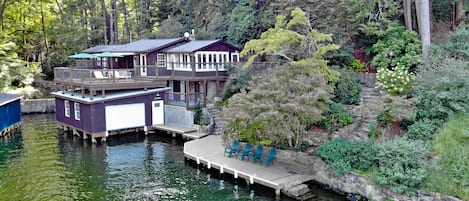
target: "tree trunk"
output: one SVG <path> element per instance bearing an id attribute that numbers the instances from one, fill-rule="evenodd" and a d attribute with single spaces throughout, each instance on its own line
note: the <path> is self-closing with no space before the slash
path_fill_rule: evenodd
<path id="1" fill-rule="evenodd" d="M 455 14 L 455 24 L 456 26 L 460 24 L 464 19 L 465 15 L 464 4 L 464 0 L 460 0 L 456 3 Z"/>
<path id="2" fill-rule="evenodd" d="M 417 19 L 417 27 L 416 27 L 419 34 L 421 35 L 422 30 L 421 29 L 421 10 L 420 3 L 424 0 L 415 0 L 416 15 Z"/>
<path id="3" fill-rule="evenodd" d="M 124 16 L 124 26 L 125 30 L 123 34 L 125 37 L 126 39 L 128 36 L 128 40 L 126 40 L 126 42 L 130 42 L 132 41 L 132 37 L 131 34 L 128 20 L 128 16 L 125 0 L 122 0 L 122 8 Z"/>
<path id="4" fill-rule="evenodd" d="M 46 52 L 45 56 L 46 64 L 45 72 L 47 73 L 52 71 L 51 65 L 50 54 L 50 49 L 48 41 L 48 37 L 46 32 L 44 16 L 43 8 L 43 4 L 44 3 L 40 2 L 41 16 L 42 30 L 44 38 L 45 48 L 46 48 Z"/>
<path id="5" fill-rule="evenodd" d="M 404 11 L 405 21 L 406 29 L 408 30 L 412 30 L 412 0 L 404 0 Z"/>
<path id="6" fill-rule="evenodd" d="M 117 4 L 117 0 L 111 0 L 111 5 L 112 21 L 113 23 L 111 24 L 113 33 L 113 43 L 118 43 L 119 40 L 117 39 L 119 38 L 118 35 L 118 15 Z"/>
<path id="7" fill-rule="evenodd" d="M 144 22 L 145 24 L 144 20 L 143 11 L 144 10 L 143 7 L 143 0 L 138 0 L 138 6 L 136 10 L 137 10 L 138 22 L 138 30 L 137 30 L 139 38 L 143 37 L 142 36 L 143 31 L 144 27 Z"/>
<path id="8" fill-rule="evenodd" d="M 430 32 L 430 15 L 429 4 L 429 0 L 419 0 L 420 14 L 420 24 L 421 32 L 422 48 L 422 52 L 425 59 L 428 59 L 430 54 L 430 45 L 431 41 Z"/>
<path id="9" fill-rule="evenodd" d="M 82 24 L 83 22 L 82 27 L 84 31 L 84 35 L 83 46 L 84 48 L 88 48 L 89 35 L 88 24 L 88 14 L 87 7 L 89 6 L 85 6 L 83 7 L 82 8 Z"/>
<path id="10" fill-rule="evenodd" d="M 2 5 L 0 8 L 0 21 L 2 29 L 3 31 L 3 14 L 7 4 L 7 0 L 3 0 Z"/>
<path id="11" fill-rule="evenodd" d="M 107 14 L 105 0 L 101 0 L 102 13 L 103 17 L 103 22 L 104 44 L 108 44 L 107 31 L 107 18 L 106 20 Z"/>

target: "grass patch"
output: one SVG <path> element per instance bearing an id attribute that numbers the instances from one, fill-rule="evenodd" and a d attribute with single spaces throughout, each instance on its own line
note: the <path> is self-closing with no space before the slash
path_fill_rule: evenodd
<path id="1" fill-rule="evenodd" d="M 460 198 L 463 200 L 469 200 L 469 146 L 467 146 L 469 143 L 469 114 L 457 115 L 449 120 L 446 125 L 438 132 L 433 141 L 434 145 L 434 151 L 437 156 L 436 164 L 431 168 L 430 173 L 427 178 L 426 186 L 429 190 L 444 193 L 442 194 L 452 195 Z"/>

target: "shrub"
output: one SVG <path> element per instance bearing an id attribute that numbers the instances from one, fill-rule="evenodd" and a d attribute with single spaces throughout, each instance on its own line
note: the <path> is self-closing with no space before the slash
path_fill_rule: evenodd
<path id="1" fill-rule="evenodd" d="M 395 119 L 390 112 L 390 109 L 384 111 L 382 111 L 378 113 L 377 117 L 377 121 L 381 126 L 385 126 L 390 123 L 391 123 L 396 120 Z"/>
<path id="2" fill-rule="evenodd" d="M 341 128 L 352 123 L 353 123 L 353 117 L 351 113 L 347 111 L 346 110 L 343 104 L 339 103 L 333 103 L 331 104 L 330 104 L 327 111 L 323 114 L 325 118 L 319 121 L 318 124 L 319 126 L 324 128 L 329 132 L 331 132 L 339 128 Z"/>
<path id="3" fill-rule="evenodd" d="M 374 179 L 381 185 L 387 186 L 395 192 L 400 193 L 412 194 L 415 189 L 421 185 L 424 180 L 426 174 L 425 161 L 430 154 L 423 144 L 417 141 L 408 141 L 402 138 L 399 138 L 392 141 L 383 143 L 377 145 L 376 161 L 378 162 L 378 168 L 375 170 Z"/>
<path id="4" fill-rule="evenodd" d="M 464 200 L 469 200 L 469 148 L 467 145 L 469 142 L 469 136 L 465 135 L 469 128 L 469 114 L 464 115 L 459 115 L 452 118 L 448 122 L 436 135 L 433 141 L 435 153 L 438 154 L 438 159 L 435 166 L 430 173 L 428 181 L 426 183 L 429 190 L 451 195 L 456 196 Z"/>
<path id="5" fill-rule="evenodd" d="M 353 76 L 350 72 L 342 72 L 339 80 L 334 89 L 335 96 L 333 100 L 335 101 L 333 102 L 339 102 L 345 104 L 358 104 L 360 101 L 362 88 L 361 87 L 360 81 Z"/>
<path id="6" fill-rule="evenodd" d="M 409 93 L 412 88 L 415 77 L 414 75 L 410 73 L 406 66 L 402 64 L 397 64 L 397 66 L 391 70 L 387 68 L 378 68 L 377 73 L 377 80 L 378 78 L 377 86 L 385 91 L 390 94 L 395 95 L 403 95 Z"/>
<path id="7" fill-rule="evenodd" d="M 371 142 L 359 141 L 361 142 L 351 142 L 344 139 L 335 139 L 333 140 L 324 142 L 315 150 L 315 155 L 323 159 L 326 163 L 330 165 L 335 174 L 340 176 L 345 174 L 353 170 L 366 171 L 375 164 L 374 159 L 376 152 L 374 144 Z"/>
<path id="8" fill-rule="evenodd" d="M 376 138 L 378 137 L 383 133 L 379 130 L 378 130 L 376 125 L 374 124 L 370 124 L 368 130 L 369 128 L 368 135 L 371 138 Z"/>
<path id="9" fill-rule="evenodd" d="M 433 134 L 435 133 L 439 126 L 439 123 L 426 119 L 424 120 L 418 121 L 409 127 L 407 134 L 407 137 L 411 139 L 420 140 L 430 140 L 433 138 Z"/>
<path id="10" fill-rule="evenodd" d="M 427 119 L 445 121 L 453 114 L 469 112 L 469 84 L 469 69 L 466 61 L 459 60 L 452 58 L 442 57 L 435 55 L 429 62 L 419 68 L 419 76 L 417 80 L 416 90 L 418 97 L 418 101 L 416 105 L 417 109 L 415 118 L 418 120 Z"/>
<path id="11" fill-rule="evenodd" d="M 361 63 L 360 60 L 356 59 L 351 63 L 349 68 L 354 71 L 357 72 L 364 72 L 368 70 L 366 66 Z"/>

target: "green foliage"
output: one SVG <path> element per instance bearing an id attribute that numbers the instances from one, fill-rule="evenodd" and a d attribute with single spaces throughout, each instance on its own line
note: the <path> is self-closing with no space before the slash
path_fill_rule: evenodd
<path id="1" fill-rule="evenodd" d="M 338 102 L 351 105 L 352 104 L 357 104 L 360 102 L 361 96 L 361 92 L 362 90 L 360 81 L 351 73 L 347 71 L 341 73 L 340 79 L 337 83 L 334 89 L 334 92 L 335 96 L 333 100 L 335 101 L 333 102 Z"/>
<path id="2" fill-rule="evenodd" d="M 427 119 L 423 119 L 423 120 L 418 121 L 413 124 L 408 128 L 407 137 L 411 139 L 424 140 L 431 140 L 433 137 L 434 133 L 438 130 L 440 123 L 438 122 Z"/>
<path id="3" fill-rule="evenodd" d="M 34 75 L 40 73 L 40 69 L 36 64 L 32 63 L 27 63 L 19 59 L 17 54 L 15 53 L 16 45 L 12 42 L 5 43 L 0 41 L 0 92 L 5 91 L 10 89 L 19 88 L 23 87 L 30 86 L 34 80 Z"/>
<path id="4" fill-rule="evenodd" d="M 352 123 L 353 123 L 353 115 L 345 109 L 344 105 L 340 103 L 333 103 L 329 105 L 328 110 L 324 112 L 324 119 L 320 120 L 318 123 L 318 125 L 324 128 L 329 132 L 332 132 L 336 130 Z"/>
<path id="5" fill-rule="evenodd" d="M 332 44 L 332 35 L 321 33 L 313 29 L 309 25 L 308 19 L 305 12 L 299 8 L 297 8 L 291 11 L 291 19 L 287 22 L 287 17 L 282 15 L 277 16 L 275 26 L 262 33 L 259 39 L 251 40 L 245 44 L 244 48 L 241 53 L 241 57 L 249 55 L 248 61 L 243 65 L 246 67 L 252 64 L 255 57 L 262 55 L 275 55 L 290 62 L 292 66 L 296 67 L 311 74 L 321 73 L 327 81 L 336 82 L 339 76 L 338 72 L 330 69 L 327 65 L 328 61 L 324 59 L 325 54 L 331 51 L 338 49 L 338 45 Z"/>
<path id="6" fill-rule="evenodd" d="M 418 97 L 417 108 L 415 120 L 429 119 L 435 121 L 445 121 L 450 116 L 457 113 L 465 113 L 469 112 L 469 84 L 469 67 L 467 66 L 467 62 L 450 58 L 435 55 L 429 62 L 419 68 L 419 75 L 417 79 L 417 84 L 416 89 Z"/>
<path id="7" fill-rule="evenodd" d="M 451 16 L 452 10 L 453 9 L 452 2 L 454 2 L 454 0 L 439 0 L 435 1 L 431 1 L 433 2 L 431 7 L 432 9 L 432 13 L 435 21 L 440 22 L 448 22 L 451 20 Z"/>
<path id="8" fill-rule="evenodd" d="M 197 104 L 193 110 L 194 114 L 194 124 L 201 125 L 206 125 L 210 124 L 210 120 L 208 116 L 207 115 L 203 113 L 202 107 L 199 102 Z"/>
<path id="9" fill-rule="evenodd" d="M 347 43 L 343 45 L 337 50 L 332 51 L 327 54 L 326 54 L 325 58 L 330 61 L 330 63 L 329 61 L 330 66 L 339 66 L 344 68 L 348 68 L 354 60 L 354 57 L 352 53 L 353 49 L 352 45 L 348 43 Z"/>
<path id="10" fill-rule="evenodd" d="M 414 72 L 420 60 L 421 54 L 421 44 L 416 33 L 408 30 L 401 26 L 387 28 L 387 34 L 385 38 L 377 42 L 372 48 L 372 52 L 376 53 L 372 61 L 373 66 L 377 68 L 378 72 L 377 76 L 378 78 L 378 87 L 393 95 L 400 95 L 408 93 L 412 87 L 413 81 L 413 75 L 410 73 Z"/>
<path id="11" fill-rule="evenodd" d="M 381 126 L 385 126 L 395 121 L 395 117 L 390 113 L 390 109 L 386 109 L 388 110 L 380 111 L 377 116 L 377 121 Z"/>
<path id="12" fill-rule="evenodd" d="M 368 128 L 369 129 L 368 134 L 369 137 L 372 138 L 376 138 L 380 136 L 382 134 L 380 130 L 378 130 L 376 125 L 374 124 L 370 124 Z"/>
<path id="13" fill-rule="evenodd" d="M 378 69 L 386 68 L 392 69 L 400 65 L 404 66 L 404 68 L 410 72 L 414 72 L 418 64 L 420 64 L 421 50 L 421 43 L 418 36 L 416 32 L 407 30 L 402 26 L 395 27 L 391 27 L 386 30 L 386 34 L 384 39 L 380 40 L 374 45 L 373 44 L 372 52 L 377 54 L 373 58 L 372 65 Z"/>
<path id="14" fill-rule="evenodd" d="M 351 63 L 349 68 L 351 69 L 349 70 L 352 70 L 356 72 L 363 72 L 367 71 L 367 67 L 361 63 L 361 61 L 357 59 L 354 59 L 352 63 Z"/>
<path id="15" fill-rule="evenodd" d="M 464 115 L 458 115 L 450 119 L 448 122 L 436 135 L 433 141 L 435 153 L 438 154 L 437 161 L 434 168 L 431 169 L 426 185 L 429 190 L 439 192 L 448 195 L 452 195 L 464 200 L 469 200 L 469 148 L 467 145 L 469 142 L 469 136 L 465 135 L 469 128 L 469 114 Z"/>
<path id="16" fill-rule="evenodd" d="M 377 145 L 376 161 L 378 162 L 378 167 L 375 171 L 374 178 L 380 185 L 386 186 L 395 192 L 400 193 L 412 194 L 424 181 L 426 174 L 426 169 L 425 162 L 430 154 L 423 144 L 417 141 L 408 141 L 402 138 L 399 138 L 392 141 L 383 143 Z"/>
<path id="17" fill-rule="evenodd" d="M 347 19 L 350 32 L 354 35 L 360 35 L 362 34 L 366 36 L 380 37 L 386 34 L 386 28 L 398 25 L 398 21 L 402 14 L 401 9 L 402 5 L 398 2 L 393 0 L 371 0 L 367 1 L 359 0 L 343 0 L 340 5 L 344 7 L 347 14 Z"/>
<path id="18" fill-rule="evenodd" d="M 334 140 L 322 142 L 313 154 L 323 159 L 326 163 L 330 165 L 335 174 L 339 175 L 343 175 L 353 170 L 367 171 L 371 167 L 375 166 L 374 160 L 376 153 L 375 145 L 371 142 L 362 141 L 356 142 L 351 142 L 344 139 L 334 139 Z"/>
<path id="19" fill-rule="evenodd" d="M 450 40 L 448 43 L 441 45 L 441 51 L 437 53 L 446 55 L 448 57 L 454 57 L 454 58 L 468 61 L 469 59 L 469 25 L 460 25 L 457 29 L 457 30 L 451 33 L 450 36 Z"/>
<path id="20" fill-rule="evenodd" d="M 291 66 L 286 65 L 269 68 L 264 72 L 254 77 L 249 85 L 249 90 L 236 94 L 229 99 L 230 104 L 222 113 L 222 118 L 228 123 L 225 127 L 224 133 L 229 135 L 242 136 L 246 134 L 246 128 L 256 128 L 248 133 L 247 137 L 256 142 L 268 139 L 274 144 L 282 144 L 287 142 L 290 147 L 294 147 L 299 146 L 303 136 L 307 134 L 307 125 L 310 125 L 322 118 L 322 113 L 325 109 L 330 101 L 332 89 L 330 87 L 320 75 L 313 75 L 307 74 Z"/>

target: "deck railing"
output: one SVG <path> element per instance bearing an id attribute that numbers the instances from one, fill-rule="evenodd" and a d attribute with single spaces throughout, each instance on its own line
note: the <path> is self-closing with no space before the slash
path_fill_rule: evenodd
<path id="1" fill-rule="evenodd" d="M 126 80 L 138 78 L 135 74 L 134 69 L 83 69 L 60 67 L 55 67 L 54 70 L 54 80 L 57 82 L 69 82 L 78 83 L 85 82 L 89 83 L 98 82 L 102 83 L 105 82 L 116 82 L 120 80 Z"/>
<path id="2" fill-rule="evenodd" d="M 206 105 L 206 98 L 205 93 L 196 92 L 192 93 L 171 92 L 166 92 L 165 95 L 165 102 L 170 105 L 173 105 L 184 106 L 187 108 L 193 108 L 200 104 L 200 106 L 205 107 Z"/>

